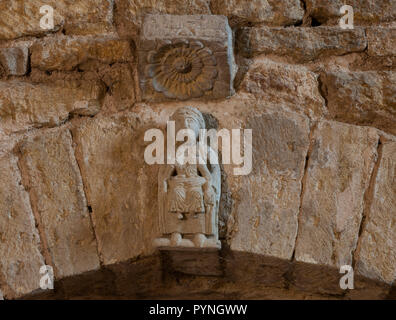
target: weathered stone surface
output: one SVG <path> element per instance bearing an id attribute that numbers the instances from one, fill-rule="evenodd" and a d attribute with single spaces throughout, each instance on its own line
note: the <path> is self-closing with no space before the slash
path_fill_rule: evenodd
<path id="1" fill-rule="evenodd" d="M 166 14 L 183 15 L 206 14 L 210 14 L 209 0 L 115 0 L 115 21 L 117 25 L 117 31 L 122 36 L 130 36 L 135 37 L 139 33 L 144 15 L 149 14 Z"/>
<path id="2" fill-rule="evenodd" d="M 372 194 L 371 204 L 367 213 L 366 219 L 360 241 L 360 246 L 357 252 L 357 272 L 363 276 L 391 284 L 396 278 L 396 249 L 393 244 L 396 242 L 396 142 L 392 141 L 384 141 L 381 149 L 378 171 L 376 173 Z"/>
<path id="3" fill-rule="evenodd" d="M 238 50 L 245 56 L 254 56 L 260 54 L 271 54 L 281 56 L 288 56 L 297 62 L 307 62 L 324 56 L 337 55 L 341 55 L 352 52 L 361 52 L 366 48 L 367 42 L 364 30 L 363 28 L 356 28 L 352 30 L 343 30 L 337 27 L 327 27 L 305 28 L 303 27 L 277 28 L 264 27 L 242 28 L 237 37 Z"/>
<path id="4" fill-rule="evenodd" d="M 374 28 L 367 28 L 368 48 L 368 54 L 371 56 L 396 56 L 396 28 L 387 28 L 378 27 Z"/>
<path id="5" fill-rule="evenodd" d="M 110 94 L 107 94 L 103 102 L 102 109 L 113 112 L 124 110 L 132 107 L 136 100 L 135 89 L 135 83 L 136 83 L 133 72 L 134 72 L 133 68 L 128 64 L 120 64 L 111 65 L 110 70 L 106 70 L 104 74 L 101 78 L 109 89 Z M 85 65 L 80 67 L 84 69 L 87 68 L 88 70 L 92 67 Z"/>
<path id="6" fill-rule="evenodd" d="M 18 76 L 26 74 L 28 69 L 28 59 L 29 53 L 27 47 L 12 47 L 8 48 L 0 48 L 0 67 L 2 67 L 7 75 L 13 75 Z"/>
<path id="7" fill-rule="evenodd" d="M 387 72 L 377 72 L 373 71 L 365 72 L 341 72 L 331 72 L 324 74 L 321 78 L 324 85 L 323 90 L 328 101 L 327 105 L 330 117 L 336 120 L 351 123 L 376 127 L 392 134 L 396 134 L 396 128 L 395 124 L 396 118 L 396 101 L 395 97 L 396 91 L 396 73 L 391 71 Z"/>
<path id="8" fill-rule="evenodd" d="M 237 179 L 229 176 L 229 182 L 235 201 L 233 209 L 234 223 L 230 228 L 230 246 L 232 250 L 256 253 L 289 260 L 292 257 L 297 230 L 297 222 L 301 188 L 301 182 L 308 145 L 309 124 L 307 118 L 296 114 L 274 112 L 274 113 L 250 115 L 247 119 L 244 128 L 252 128 L 253 138 L 253 170 L 248 176 L 241 176 Z"/>
<path id="9" fill-rule="evenodd" d="M 60 37 L 37 42 L 31 47 L 31 65 L 42 70 L 46 70 L 50 71 L 57 70 L 63 70 L 67 71 L 72 70 L 82 64 L 93 60 L 106 64 L 112 64 L 118 62 L 126 62 L 131 59 L 131 52 L 129 42 L 115 39 L 103 38 L 81 37 L 76 38 L 66 37 Z"/>
<path id="10" fill-rule="evenodd" d="M 302 20 L 305 13 L 300 0 L 233 0 L 225 2 L 220 0 L 212 0 L 210 4 L 211 8 L 213 14 L 227 15 L 230 20 L 231 25 L 243 24 L 248 22 L 255 23 L 263 23 L 275 26 L 292 25 Z"/>
<path id="11" fill-rule="evenodd" d="M 182 100 L 197 98 L 203 99 L 208 98 L 223 98 L 233 94 L 233 81 L 236 70 L 233 54 L 232 33 L 226 17 L 205 15 L 185 16 L 161 15 L 148 15 L 145 19 L 140 37 L 139 52 L 139 66 L 140 85 L 144 100 L 151 101 Z"/>
<path id="12" fill-rule="evenodd" d="M 99 261 L 96 242 L 91 224 L 80 173 L 73 151 L 71 133 L 66 129 L 51 129 L 36 136 L 28 137 L 20 144 L 21 158 L 21 168 L 26 176 L 31 198 L 36 211 L 36 215 L 40 217 L 39 228 L 43 230 L 46 245 L 54 268 L 55 276 L 60 278 L 81 273 L 99 268 Z"/>
<path id="13" fill-rule="evenodd" d="M 0 127 L 6 132 L 13 132 L 36 127 L 57 125 L 68 118 L 70 114 L 93 115 L 100 111 L 102 100 L 104 93 L 104 87 L 101 83 L 93 81 L 57 81 L 50 83 L 35 84 L 19 81 L 2 81 L 0 84 Z"/>
<path id="14" fill-rule="evenodd" d="M 362 0 L 350 0 L 346 2 L 343 0 L 306 0 L 306 5 L 309 15 L 318 21 L 319 23 L 335 25 L 339 24 L 339 19 L 344 15 L 340 13 L 340 9 L 343 5 L 347 4 L 352 6 L 354 10 L 354 25 L 365 25 L 386 22 L 391 22 L 395 20 L 396 16 L 396 3 L 392 1 Z"/>
<path id="15" fill-rule="evenodd" d="M 133 114 L 126 116 L 121 115 L 107 118 L 97 118 L 81 123 L 74 131 L 75 140 L 77 144 L 77 158 L 83 174 L 88 203 L 92 210 L 93 223 L 96 231 L 99 249 L 104 264 L 110 264 L 123 261 L 152 253 L 153 251 L 152 241 L 158 233 L 158 217 L 157 196 L 157 168 L 147 165 L 144 160 L 143 132 L 136 128 L 136 121 Z"/>
<path id="16" fill-rule="evenodd" d="M 62 28 L 69 34 L 92 34 L 107 33 L 113 30 L 112 25 L 112 15 L 113 5 L 111 0 L 92 0 L 70 1 L 47 0 L 43 1 L 15 0 L 3 0 L 0 5 L 0 39 L 13 39 L 25 36 L 34 35 L 39 35 L 58 30 Z M 54 30 L 45 30 L 40 27 L 40 20 L 45 15 L 40 13 L 40 6 L 49 5 L 53 7 L 54 19 Z"/>
<path id="17" fill-rule="evenodd" d="M 296 243 L 295 260 L 313 264 L 319 264 L 338 268 L 342 265 L 351 265 L 353 252 L 356 247 L 364 204 L 363 197 L 368 186 L 377 153 L 378 136 L 375 129 L 355 126 L 334 122 L 324 121 L 319 123 L 313 134 L 312 150 L 310 156 L 305 180 L 301 211 L 299 219 L 299 230 Z"/>
<path id="18" fill-rule="evenodd" d="M 263 101 L 267 104 L 271 105 L 285 106 L 296 112 L 304 114 L 312 118 L 317 118 L 321 116 L 325 113 L 325 102 L 319 91 L 319 86 L 316 74 L 304 67 L 274 62 L 268 59 L 257 59 L 250 67 L 241 86 L 245 91 L 251 93 L 258 99 Z"/>
<path id="19" fill-rule="evenodd" d="M 14 298 L 31 292 L 40 288 L 40 267 L 46 264 L 40 252 L 40 241 L 32 211 L 30 205 L 29 196 L 22 185 L 20 173 L 17 164 L 17 159 L 10 155 L 0 154 L 0 175 L 1 177 L 0 190 L 0 284 L 5 298 Z"/>

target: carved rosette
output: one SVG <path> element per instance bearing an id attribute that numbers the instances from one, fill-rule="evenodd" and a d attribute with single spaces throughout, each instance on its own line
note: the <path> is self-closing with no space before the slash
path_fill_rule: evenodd
<path id="1" fill-rule="evenodd" d="M 148 57 L 148 64 L 146 70 L 146 76 L 152 79 L 152 85 L 155 90 L 162 93 L 169 98 L 176 98 L 182 100 L 186 100 L 192 98 L 198 98 L 204 95 L 206 91 L 212 90 L 218 73 L 216 59 L 211 50 L 198 41 L 182 41 L 180 42 L 167 44 L 154 51 L 150 51 Z"/>

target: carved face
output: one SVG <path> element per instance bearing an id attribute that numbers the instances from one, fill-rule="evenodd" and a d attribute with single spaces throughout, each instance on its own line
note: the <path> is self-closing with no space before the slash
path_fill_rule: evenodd
<path id="1" fill-rule="evenodd" d="M 199 131 L 201 128 L 200 124 L 198 120 L 192 117 L 185 116 L 181 115 L 177 115 L 174 119 L 175 120 L 175 124 L 176 134 L 179 130 L 184 129 L 190 129 L 194 131 L 195 135 L 195 139 L 197 139 L 199 135 Z"/>

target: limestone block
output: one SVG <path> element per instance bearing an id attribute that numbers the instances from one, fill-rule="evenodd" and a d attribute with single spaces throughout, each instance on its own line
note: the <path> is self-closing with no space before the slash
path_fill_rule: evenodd
<path id="1" fill-rule="evenodd" d="M 0 48 L 0 66 L 2 66 L 5 71 L 7 75 L 17 76 L 26 75 L 28 68 L 28 60 L 29 52 L 27 47 L 12 47 L 8 48 Z"/>
<path id="2" fill-rule="evenodd" d="M 396 277 L 396 250 L 393 244 L 396 242 L 396 142 L 392 141 L 384 141 L 381 147 L 381 152 L 372 192 L 372 197 L 360 241 L 360 246 L 357 252 L 357 268 L 356 272 L 366 277 L 392 284 Z"/>
<path id="3" fill-rule="evenodd" d="M 297 234 L 298 216 L 301 188 L 301 180 L 303 176 L 304 166 L 309 143 L 309 124 L 307 118 L 298 114 L 282 112 L 275 112 L 271 113 L 257 114 L 251 113 L 246 119 L 245 128 L 251 128 L 253 136 L 253 170 L 249 175 L 237 177 L 228 176 L 228 180 L 235 202 L 233 208 L 234 224 L 229 226 L 230 244 L 231 250 L 249 252 L 284 259 L 290 259 L 293 253 L 295 240 Z"/>
<path id="4" fill-rule="evenodd" d="M 92 0 L 70 1 L 46 0 L 41 1 L 19 0 L 3 0 L 0 5 L 0 40 L 4 40 L 14 39 L 26 36 L 37 36 L 64 28 L 67 34 L 96 34 L 107 33 L 113 31 L 112 22 L 113 5 L 111 0 Z M 45 14 L 40 12 L 40 8 L 45 5 L 49 5 L 53 8 L 54 28 L 49 30 L 40 28 L 40 21 Z"/>
<path id="5" fill-rule="evenodd" d="M 306 7 L 309 15 L 315 19 L 320 23 L 331 25 L 339 25 L 339 19 L 344 15 L 340 13 L 340 9 L 343 5 L 347 4 L 352 6 L 354 10 L 354 25 L 366 25 L 375 24 L 394 21 L 396 17 L 396 3 L 392 1 L 362 0 L 351 0 L 347 2 L 340 0 L 306 0 Z"/>
<path id="6" fill-rule="evenodd" d="M 245 91 L 251 93 L 258 99 L 264 101 L 269 105 L 283 105 L 298 113 L 304 114 L 312 118 L 317 118 L 321 116 L 325 113 L 325 102 L 319 91 L 319 85 L 316 74 L 310 71 L 305 67 L 274 62 L 268 59 L 255 59 L 244 79 L 241 86 Z"/>
<path id="7" fill-rule="evenodd" d="M 236 70 L 233 56 L 232 33 L 226 17 L 222 16 L 197 15 L 189 16 L 156 15 L 147 15 L 144 21 L 138 48 L 140 85 L 144 100 L 151 101 L 182 100 L 197 98 L 204 99 L 228 97 L 233 94 L 233 81 Z"/>
<path id="8" fill-rule="evenodd" d="M 31 64 L 33 68 L 38 68 L 45 71 L 61 70 L 68 71 L 73 70 L 81 64 L 86 62 L 97 61 L 104 64 L 112 64 L 118 62 L 126 62 L 131 59 L 131 52 L 129 42 L 110 38 L 74 37 L 61 37 L 57 38 L 50 38 L 43 41 L 37 42 L 31 47 Z"/>
<path id="9" fill-rule="evenodd" d="M 66 81 L 60 80 L 49 83 L 36 84 L 22 81 L 0 81 L 0 128 L 7 133 L 25 130 L 33 127 L 52 126 L 58 125 L 69 117 L 70 114 L 89 115 L 95 115 L 100 110 L 104 93 L 104 87 L 100 82 L 94 81 Z"/>
<path id="10" fill-rule="evenodd" d="M 321 78 L 324 85 L 324 91 L 328 102 L 327 105 L 330 117 L 336 120 L 360 125 L 373 126 L 392 134 L 396 134 L 396 128 L 395 124 L 396 118 L 395 112 L 396 108 L 396 102 L 395 98 L 396 90 L 396 73 L 391 71 L 377 72 L 373 71 L 361 72 L 348 72 L 341 71 L 325 73 Z"/>
<path id="11" fill-rule="evenodd" d="M 166 14 L 183 15 L 206 14 L 211 14 L 209 6 L 209 0 L 115 0 L 115 21 L 119 36 L 136 37 L 142 24 L 145 14 Z"/>
<path id="12" fill-rule="evenodd" d="M 229 18 L 231 25 L 250 22 L 251 23 L 263 23 L 275 26 L 292 25 L 303 19 L 304 11 L 301 1 L 297 0 L 233 0 L 225 2 L 221 0 L 212 0 L 210 4 L 211 8 L 213 14 L 225 15 Z"/>
<path id="13" fill-rule="evenodd" d="M 324 56 L 341 55 L 352 52 L 360 52 L 365 50 L 367 43 L 365 33 L 363 28 L 356 28 L 352 30 L 344 30 L 338 27 L 325 27 L 307 28 L 303 27 L 277 28 L 263 27 L 243 28 L 238 32 L 237 41 L 238 51 L 247 56 L 254 56 L 260 54 L 270 54 L 290 57 L 296 62 L 307 62 Z"/>
<path id="14" fill-rule="evenodd" d="M 371 56 L 377 56 L 381 57 L 388 56 L 396 56 L 396 28 L 370 27 L 372 28 L 367 28 L 368 48 L 368 54 Z"/>
<path id="15" fill-rule="evenodd" d="M 38 135 L 26 138 L 20 145 L 22 169 L 27 178 L 27 183 L 32 201 L 35 205 L 36 214 L 40 217 L 39 226 L 43 231 L 50 258 L 51 258 L 56 278 L 74 275 L 99 268 L 99 258 L 97 252 L 97 246 L 91 223 L 83 188 L 81 177 L 72 146 L 72 138 L 69 131 L 65 129 L 51 129 Z"/>
<path id="16" fill-rule="evenodd" d="M 146 164 L 144 158 L 144 145 L 143 135 L 145 130 L 138 128 L 134 113 L 105 118 L 98 117 L 77 125 L 73 132 L 77 146 L 77 157 L 84 179 L 88 203 L 92 210 L 92 217 L 97 236 L 100 254 L 105 265 L 111 264 L 135 258 L 141 255 L 148 255 L 153 252 L 152 241 L 158 233 L 157 174 L 158 168 Z"/>
<path id="17" fill-rule="evenodd" d="M 308 164 L 304 187 L 301 211 L 299 221 L 299 230 L 296 244 L 295 259 L 302 262 L 338 268 L 343 265 L 351 265 L 353 253 L 356 248 L 364 204 L 364 194 L 369 185 L 369 181 L 377 154 L 378 136 L 375 129 L 355 126 L 327 121 L 319 123 L 313 135 L 313 145 Z"/>
<path id="18" fill-rule="evenodd" d="M 17 159 L 10 155 L 1 154 L 0 157 L 0 174 L 1 178 L 0 191 L 0 286 L 5 298 L 9 299 L 18 297 L 40 288 L 40 267 L 45 265 L 44 259 L 40 251 L 40 240 L 38 232 L 35 226 L 35 220 L 31 209 L 29 196 L 22 184 L 22 178 L 17 163 Z"/>

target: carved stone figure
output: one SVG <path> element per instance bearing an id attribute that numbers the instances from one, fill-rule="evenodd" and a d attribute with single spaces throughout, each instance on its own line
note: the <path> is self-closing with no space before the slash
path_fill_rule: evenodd
<path id="1" fill-rule="evenodd" d="M 227 18 L 223 16 L 205 15 L 146 15 L 144 21 L 139 40 L 138 50 L 140 86 L 142 90 L 143 99 L 147 101 L 160 101 L 198 99 L 207 99 L 222 98 L 230 96 L 234 93 L 233 86 L 233 81 L 237 68 L 234 60 L 233 49 L 232 31 L 228 24 Z"/>
<path id="2" fill-rule="evenodd" d="M 219 164 L 204 164 L 198 159 L 203 157 L 202 148 L 196 147 L 196 161 L 190 161 L 184 164 L 176 158 L 175 164 L 166 164 L 161 166 L 158 177 L 158 192 L 160 227 L 163 237 L 154 240 L 154 244 L 159 247 L 192 247 L 221 248 L 218 238 L 218 212 L 221 189 L 221 176 Z M 179 108 L 172 116 L 171 120 L 175 121 L 175 128 L 177 133 L 180 129 L 191 129 L 195 135 L 194 143 L 198 144 L 200 129 L 205 129 L 205 123 L 202 114 L 197 109 L 190 107 Z M 213 151 L 207 146 L 208 153 Z M 176 150 L 181 143 L 176 144 Z"/>

